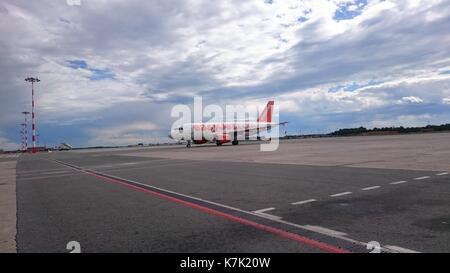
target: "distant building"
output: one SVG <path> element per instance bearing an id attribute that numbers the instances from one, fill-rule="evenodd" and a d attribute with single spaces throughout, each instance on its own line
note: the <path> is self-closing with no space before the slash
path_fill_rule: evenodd
<path id="1" fill-rule="evenodd" d="M 34 149 L 38 152 L 41 152 L 48 151 L 48 148 L 46 147 L 41 147 L 39 146 Z M 27 152 L 30 153 L 34 150 L 33 149 L 32 147 L 28 147 Z"/>

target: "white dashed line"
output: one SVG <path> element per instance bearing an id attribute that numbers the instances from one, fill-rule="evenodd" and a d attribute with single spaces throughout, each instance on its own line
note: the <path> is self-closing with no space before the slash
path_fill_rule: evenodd
<path id="1" fill-rule="evenodd" d="M 347 195 L 352 194 L 352 192 L 341 192 L 343 193 L 339 193 L 331 195 L 329 196 L 331 197 L 337 197 Z"/>
<path id="2" fill-rule="evenodd" d="M 420 253 L 420 252 L 409 249 L 396 246 L 387 245 L 385 246 L 384 247 L 395 252 L 402 253 Z"/>
<path id="3" fill-rule="evenodd" d="M 255 213 L 263 213 L 269 211 L 275 210 L 275 208 L 268 208 L 264 209 L 253 211 Z"/>
<path id="4" fill-rule="evenodd" d="M 309 199 L 307 200 L 296 202 L 290 204 L 294 205 L 300 205 L 309 203 L 317 201 L 316 199 Z"/>
<path id="5" fill-rule="evenodd" d="M 265 213 L 265 212 L 275 210 L 275 208 L 265 208 L 267 209 L 263 209 L 254 211 L 252 212 L 254 213 L 261 216 L 269 219 L 278 220 L 282 219 L 282 217 L 277 216 Z"/>
<path id="6" fill-rule="evenodd" d="M 370 187 L 364 188 L 361 190 L 366 191 L 377 189 L 382 187 L 380 186 L 374 186 Z"/>
<path id="7" fill-rule="evenodd" d="M 444 173 L 440 173 L 436 174 L 438 176 L 442 176 L 450 174 L 447 172 L 442 172 Z"/>
<path id="8" fill-rule="evenodd" d="M 129 163 L 124 163 L 118 164 L 116 165 L 121 165 L 125 166 L 134 165 L 138 164 L 140 162 L 127 162 Z"/>
<path id="9" fill-rule="evenodd" d="M 407 183 L 407 181 L 395 181 L 397 182 L 392 182 L 389 184 L 394 185 L 395 185 Z"/>
<path id="10" fill-rule="evenodd" d="M 421 180 L 428 179 L 431 177 L 429 176 L 422 176 L 424 177 L 419 177 L 413 179 L 415 180 Z"/>

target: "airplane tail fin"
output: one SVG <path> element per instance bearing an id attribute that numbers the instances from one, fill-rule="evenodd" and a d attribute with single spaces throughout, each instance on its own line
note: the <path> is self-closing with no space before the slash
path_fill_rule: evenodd
<path id="1" fill-rule="evenodd" d="M 266 106 L 266 107 L 263 111 L 259 117 L 257 121 L 260 122 L 268 122 L 268 123 L 272 122 L 272 116 L 274 101 L 269 101 Z"/>

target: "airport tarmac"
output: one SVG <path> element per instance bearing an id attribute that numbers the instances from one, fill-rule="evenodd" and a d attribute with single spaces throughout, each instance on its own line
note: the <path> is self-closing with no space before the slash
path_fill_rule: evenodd
<path id="1" fill-rule="evenodd" d="M 0 253 L 12 253 L 16 252 L 16 244 L 15 240 L 16 232 L 16 180 L 15 182 L 16 174 L 16 167 L 18 155 L 0 155 Z"/>
<path id="2" fill-rule="evenodd" d="M 308 139 L 282 141 L 277 152 L 259 152 L 259 144 L 212 146 L 196 146 L 190 149 L 182 147 L 58 152 L 21 155 L 18 160 L 16 172 L 17 226 L 16 246 L 18 252 L 70 252 L 65 247 L 69 241 L 80 242 L 81 252 L 371 252 L 378 243 L 382 252 L 450 252 L 450 133 L 434 134 Z"/>

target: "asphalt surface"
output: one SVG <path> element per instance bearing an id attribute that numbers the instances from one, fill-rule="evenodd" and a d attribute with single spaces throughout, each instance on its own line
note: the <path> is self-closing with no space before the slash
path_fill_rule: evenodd
<path id="1" fill-rule="evenodd" d="M 17 165 L 17 252 L 70 252 L 66 248 L 68 241 L 80 242 L 82 252 L 337 252 L 341 251 L 368 252 L 367 242 L 380 243 L 382 252 L 450 252 L 450 175 L 444 170 L 421 170 L 334 166 L 321 166 L 214 160 L 181 159 L 157 157 L 159 149 L 147 150 L 140 157 L 138 152 L 127 156 L 126 151 L 60 152 L 20 156 Z M 186 155 L 190 150 L 182 148 L 171 148 L 174 152 Z M 225 146 L 220 149 L 239 149 Z"/>
<path id="2" fill-rule="evenodd" d="M 16 165 L 17 155 L 0 155 L 0 253 L 12 253 L 16 252 L 16 190 L 15 192 L 16 184 L 15 178 L 16 174 Z"/>

